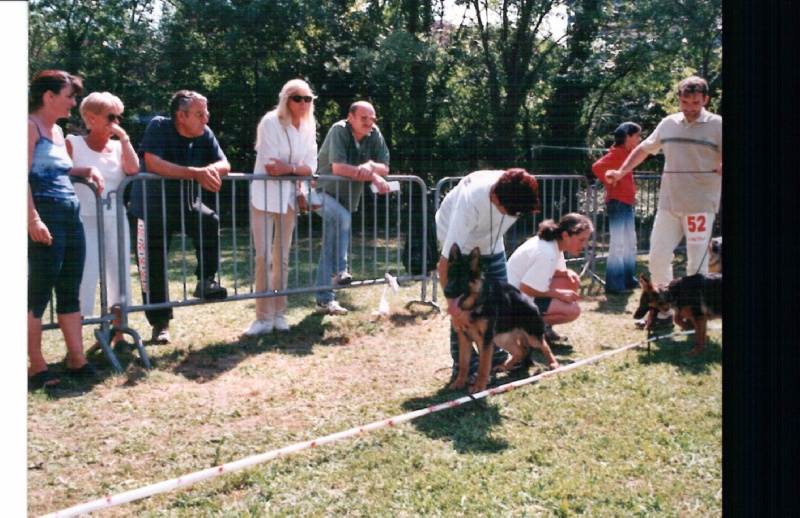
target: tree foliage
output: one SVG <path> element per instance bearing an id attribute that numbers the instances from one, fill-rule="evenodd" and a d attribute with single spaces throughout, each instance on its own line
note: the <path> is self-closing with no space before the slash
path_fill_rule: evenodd
<path id="1" fill-rule="evenodd" d="M 196 89 L 209 97 L 211 125 L 237 171 L 250 171 L 254 162 L 253 143 L 258 119 L 276 104 L 281 85 L 295 76 L 307 80 L 319 97 L 316 104 L 320 141 L 332 122 L 344 117 L 351 101 L 364 98 L 375 104 L 381 129 L 389 141 L 395 172 L 419 174 L 429 180 L 478 168 L 520 166 L 547 172 L 579 171 L 586 163 L 585 153 L 561 161 L 529 162 L 532 145 L 599 147 L 618 123 L 632 119 L 651 130 L 662 116 L 677 109 L 674 88 L 679 80 L 695 71 L 710 80 L 713 109 L 718 111 L 721 83 L 721 0 L 454 0 L 313 0 L 31 0 L 29 13 L 30 73 L 47 68 L 61 68 L 83 76 L 88 91 L 105 90 L 122 97 L 135 142 L 150 115 L 166 112 L 171 93 L 180 88 Z M 556 16 L 566 17 L 566 32 L 553 31 Z"/>

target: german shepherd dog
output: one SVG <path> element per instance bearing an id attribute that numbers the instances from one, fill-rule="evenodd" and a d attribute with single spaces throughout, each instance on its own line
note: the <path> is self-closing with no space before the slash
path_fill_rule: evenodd
<path id="1" fill-rule="evenodd" d="M 544 338 L 545 323 L 537 307 L 531 298 L 520 292 L 518 288 L 497 279 L 484 279 L 480 265 L 481 255 L 477 247 L 467 256 L 462 256 L 458 245 L 453 245 L 449 253 L 449 263 L 444 294 L 448 301 L 448 312 L 452 314 L 456 307 L 464 311 L 470 311 L 470 323 L 466 331 L 456 330 L 459 346 L 459 368 L 457 377 L 448 389 L 460 389 L 466 386 L 473 341 L 477 344 L 479 359 L 477 382 L 469 390 L 470 394 L 486 390 L 490 374 L 492 353 L 494 345 L 510 353 L 511 357 L 495 370 L 508 370 L 527 357 L 532 346 L 542 350 L 550 369 L 557 369 L 559 365 Z"/>
<path id="2" fill-rule="evenodd" d="M 654 285 L 643 273 L 640 277 L 640 282 L 642 289 L 639 305 L 634 314 L 634 319 L 639 319 L 649 312 L 645 329 L 648 329 L 658 311 L 665 311 L 674 307 L 674 322 L 684 330 L 695 329 L 695 346 L 688 354 L 695 357 L 705 348 L 707 332 L 707 320 L 721 317 L 722 309 L 722 274 L 697 274 L 673 280 L 667 285 Z"/>

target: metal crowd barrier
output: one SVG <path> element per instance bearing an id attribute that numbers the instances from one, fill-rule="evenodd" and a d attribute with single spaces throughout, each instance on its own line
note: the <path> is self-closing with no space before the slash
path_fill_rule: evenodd
<path id="1" fill-rule="evenodd" d="M 661 176 L 654 174 L 634 174 L 635 192 L 634 217 L 635 221 L 637 245 L 637 254 L 647 254 L 649 250 L 649 241 L 657 207 Z M 597 275 L 595 269 L 596 261 L 607 261 L 610 241 L 610 235 L 605 208 L 605 199 L 606 193 L 604 183 L 597 181 L 589 186 L 587 214 L 592 217 L 595 230 L 590 244 L 593 254 L 591 266 L 588 270 L 593 280 L 603 286 L 606 282 Z M 686 247 L 679 245 L 678 249 Z"/>
<path id="2" fill-rule="evenodd" d="M 110 345 L 110 338 L 117 332 L 129 334 L 133 339 L 145 368 L 150 368 L 150 362 L 143 345 L 136 332 L 127 326 L 124 319 L 120 326 L 111 327 L 116 315 L 109 310 L 107 295 L 107 286 L 105 256 L 105 213 L 111 209 L 112 201 L 115 197 L 121 194 L 122 190 L 106 192 L 105 196 L 97 197 L 95 206 L 97 222 L 99 285 L 99 314 L 82 318 L 82 326 L 98 325 L 94 332 L 97 342 L 88 349 L 87 354 L 99 348 L 105 353 L 115 370 L 119 371 L 123 370 Z M 130 268 L 130 264 L 122 259 L 131 255 L 125 248 L 124 242 L 116 243 L 119 248 L 119 263 L 118 278 L 126 279 L 123 268 Z M 43 330 L 59 329 L 52 300 L 48 307 L 49 321 L 42 324 Z M 124 207 L 122 203 L 117 203 L 118 211 L 118 235 L 122 235 L 123 228 L 121 224 L 126 223 Z M 72 183 L 85 185 L 95 193 L 98 186 L 89 183 L 83 178 L 70 176 Z M 125 297 L 130 287 L 122 286 L 120 296 Z"/>
<path id="3" fill-rule="evenodd" d="M 213 194 L 200 190 L 193 181 L 166 179 L 155 174 L 141 173 L 126 178 L 116 190 L 97 200 L 97 209 L 100 258 L 100 315 L 84 318 L 83 325 L 100 325 L 95 331 L 97 343 L 118 371 L 121 367 L 110 345 L 111 338 L 117 331 L 131 336 L 145 367 L 151 366 L 141 338 L 128 324 L 128 314 L 146 310 L 288 295 L 313 293 L 322 290 L 343 290 L 385 283 L 387 272 L 402 282 L 420 281 L 420 298 L 407 304 L 421 303 L 437 307 L 437 270 L 418 265 L 419 271 L 408 271 L 415 259 L 419 265 L 428 265 L 430 221 L 444 196 L 462 177 L 443 178 L 432 191 L 418 176 L 390 175 L 387 180 L 400 182 L 401 189 L 386 195 L 376 195 L 366 185 L 358 212 L 352 213 L 347 265 L 354 279 L 351 285 L 316 285 L 316 273 L 323 233 L 322 219 L 311 212 L 296 215 L 289 261 L 287 289 L 258 292 L 255 288 L 255 254 L 250 217 L 250 184 L 261 184 L 265 190 L 276 188 L 275 181 L 311 181 L 322 179 L 336 182 L 335 199 L 353 198 L 352 181 L 337 176 L 313 177 L 255 175 L 234 173 L 223 178 L 223 189 Z M 108 310 L 103 249 L 107 246 L 118 246 L 118 275 L 122 278 L 131 268 L 131 252 L 123 242 L 106 243 L 103 233 L 103 213 L 110 209 L 112 197 L 120 197 L 133 182 L 155 182 L 161 185 L 162 199 L 179 212 L 180 230 L 171 240 L 178 243 L 168 253 L 166 243 L 162 249 L 168 287 L 172 285 L 169 301 L 157 303 L 150 301 L 147 293 L 141 294 L 140 276 L 133 272 L 131 285 L 121 286 L 120 301 L 113 309 L 119 312 L 120 324 L 111 325 L 116 315 Z M 604 207 L 604 191 L 601 183 L 592 184 L 580 175 L 537 175 L 542 203 L 541 212 L 520 218 L 504 236 L 507 255 L 534 234 L 542 220 L 559 218 L 569 212 L 583 213 L 592 218 L 596 231 L 582 254 L 568 259 L 568 263 L 578 264 L 583 274 L 589 272 L 594 282 L 604 283 L 595 273 L 596 261 L 607 258 L 608 233 Z M 229 291 L 225 300 L 207 300 L 190 295 L 196 280 L 189 267 L 204 260 L 202 253 L 192 262 L 192 246 L 187 247 L 186 211 L 193 196 L 198 195 L 200 201 L 212 209 L 220 219 L 220 245 L 215 251 L 219 265 L 215 279 Z M 637 235 L 640 253 L 646 253 L 657 201 L 658 175 L 637 175 Z M 118 235 L 130 224 L 124 203 L 116 203 Z M 179 200 L 166 200 L 163 190 L 167 182 L 181 182 Z M 44 325 L 45 330 L 58 328 L 51 306 L 50 322 Z M 433 286 L 431 301 L 426 300 L 428 280 Z M 203 248 L 203 234 L 199 231 L 197 248 Z M 141 246 L 133 229 L 130 241 Z M 145 267 L 150 259 L 145 245 Z M 162 209 L 161 220 L 165 221 L 167 209 Z"/>
<path id="4" fill-rule="evenodd" d="M 348 266 L 354 280 L 347 286 L 329 284 L 316 286 L 316 275 L 323 229 L 322 220 L 311 211 L 306 214 L 297 214 L 289 259 L 289 279 L 286 289 L 257 292 L 255 288 L 255 254 L 250 217 L 250 183 L 262 184 L 265 190 L 277 187 L 275 181 L 310 181 L 308 177 L 231 174 L 223 178 L 224 188 L 213 194 L 197 189 L 197 184 L 189 181 L 168 179 L 152 174 L 142 173 L 126 178 L 116 191 L 105 193 L 105 198 L 98 198 L 98 225 L 103 226 L 102 211 L 110 206 L 109 198 L 121 195 L 134 182 L 155 182 L 161 184 L 162 212 L 158 216 L 163 225 L 166 217 L 178 217 L 181 228 L 173 237 L 169 253 L 165 242 L 162 248 L 169 296 L 166 302 L 152 302 L 148 293 L 141 293 L 140 275 L 132 273 L 132 286 L 121 286 L 120 303 L 113 307 L 119 311 L 120 325 L 111 326 L 115 315 L 108 311 L 103 250 L 108 246 L 119 246 L 119 276 L 131 268 L 131 251 L 122 243 L 106 243 L 100 228 L 100 315 L 85 319 L 84 324 L 101 324 L 96 333 L 99 346 L 117 370 L 122 369 L 109 342 L 117 331 L 131 336 L 146 368 L 150 365 L 141 337 L 129 324 L 129 314 L 154 309 L 171 308 L 284 295 L 305 294 L 328 289 L 341 290 L 386 283 L 386 273 L 392 274 L 400 282 L 421 281 L 420 298 L 417 302 L 434 304 L 426 300 L 428 272 L 408 272 L 404 266 L 404 258 L 409 261 L 406 243 L 425 238 L 427 212 L 425 183 L 417 176 L 390 175 L 386 180 L 399 182 L 401 189 L 384 195 L 374 194 L 366 185 L 358 211 L 352 213 Z M 196 298 L 191 294 L 196 280 L 192 267 L 205 260 L 201 253 L 193 261 L 194 248 L 203 249 L 203 234 L 201 228 L 196 243 L 187 243 L 187 211 L 194 194 L 220 218 L 220 243 L 216 252 L 219 265 L 216 280 L 229 291 L 227 298 L 219 301 Z M 338 200 L 353 196 L 352 182 L 337 176 L 313 177 L 336 182 Z M 130 222 L 123 203 L 117 203 L 117 222 L 120 236 Z M 139 243 L 134 229 L 130 238 L 137 248 L 144 245 L 144 265 L 149 270 L 148 232 L 144 231 L 144 243 Z M 178 199 L 167 200 L 164 191 L 165 182 L 181 182 Z M 156 217 L 145 204 L 145 217 Z M 58 328 L 52 317 L 46 328 Z M 199 218 L 198 225 L 203 226 L 203 218 Z"/>
<path id="5" fill-rule="evenodd" d="M 515 223 L 504 235 L 505 249 L 507 257 L 528 239 L 534 236 L 541 222 L 548 219 L 558 220 L 562 215 L 573 212 L 587 213 L 587 207 L 592 205 L 592 200 L 587 198 L 587 194 L 592 191 L 587 190 L 588 182 L 583 176 L 573 175 L 535 175 L 539 185 L 540 203 L 540 213 L 527 215 L 518 219 Z M 454 188 L 463 177 L 447 177 L 442 179 L 437 183 L 435 191 L 435 205 L 438 210 L 439 205 L 448 192 Z M 568 264 L 577 261 L 585 262 L 590 261 L 592 256 L 585 251 L 580 257 L 568 259 Z M 434 275 L 433 301 L 437 300 L 438 275 Z M 589 243 L 586 249 L 591 249 L 593 243 Z"/>
<path id="6" fill-rule="evenodd" d="M 583 252 L 575 257 L 567 258 L 567 264 L 578 264 L 582 275 L 590 275 L 592 282 L 604 286 L 605 282 L 596 273 L 597 261 L 605 261 L 608 255 L 609 233 L 605 209 L 605 190 L 602 182 L 590 182 L 582 175 L 535 175 L 539 185 L 541 205 L 541 212 L 520 218 L 507 232 L 504 236 L 507 257 L 526 240 L 534 236 L 540 223 L 547 219 L 558 220 L 567 213 L 576 212 L 586 215 L 592 220 L 595 230 Z M 660 175 L 635 175 L 636 193 L 635 215 L 637 231 L 638 254 L 647 253 L 649 249 L 649 238 L 655 215 L 660 179 Z M 464 177 L 448 177 L 442 179 L 437 183 L 435 191 L 435 206 L 437 210 L 442 198 Z M 434 271 L 433 294 L 433 302 L 437 300 L 438 279 Z"/>

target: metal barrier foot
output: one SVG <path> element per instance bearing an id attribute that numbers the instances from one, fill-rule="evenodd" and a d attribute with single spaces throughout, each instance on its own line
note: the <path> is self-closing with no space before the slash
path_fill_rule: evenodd
<path id="1" fill-rule="evenodd" d="M 129 334 L 132 338 L 137 349 L 141 360 L 145 369 L 151 369 L 151 364 L 140 335 L 133 329 L 127 328 L 121 331 Z"/>
<path id="2" fill-rule="evenodd" d="M 97 341 L 86 353 L 93 352 L 98 349 L 102 349 L 111 363 L 114 369 L 118 372 L 122 372 L 123 370 L 115 354 L 109 345 L 108 336 L 99 329 L 95 329 L 95 336 Z"/>
<path id="3" fill-rule="evenodd" d="M 417 300 L 413 300 L 408 302 L 405 306 L 406 309 L 411 309 L 412 306 L 416 304 L 420 304 L 435 308 L 440 315 L 442 311 L 438 303 L 431 301 Z"/>

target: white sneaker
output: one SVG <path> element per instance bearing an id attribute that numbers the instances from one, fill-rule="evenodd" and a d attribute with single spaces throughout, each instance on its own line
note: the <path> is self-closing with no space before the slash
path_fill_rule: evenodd
<path id="1" fill-rule="evenodd" d="M 352 283 L 353 279 L 351 274 L 346 270 L 333 276 L 332 277 L 332 284 L 337 285 L 349 285 Z"/>
<path id="2" fill-rule="evenodd" d="M 249 328 L 243 333 L 246 336 L 255 336 L 263 334 L 267 334 L 272 333 L 273 329 L 273 320 L 266 320 L 258 319 L 253 321 Z"/>
<path id="3" fill-rule="evenodd" d="M 317 303 L 316 309 L 316 313 L 320 314 L 335 315 L 346 315 L 349 311 L 338 304 L 337 300 L 333 300 L 327 303 L 323 304 Z"/>
<path id="4" fill-rule="evenodd" d="M 275 331 L 289 331 L 290 327 L 283 316 L 277 316 L 273 322 Z"/>

